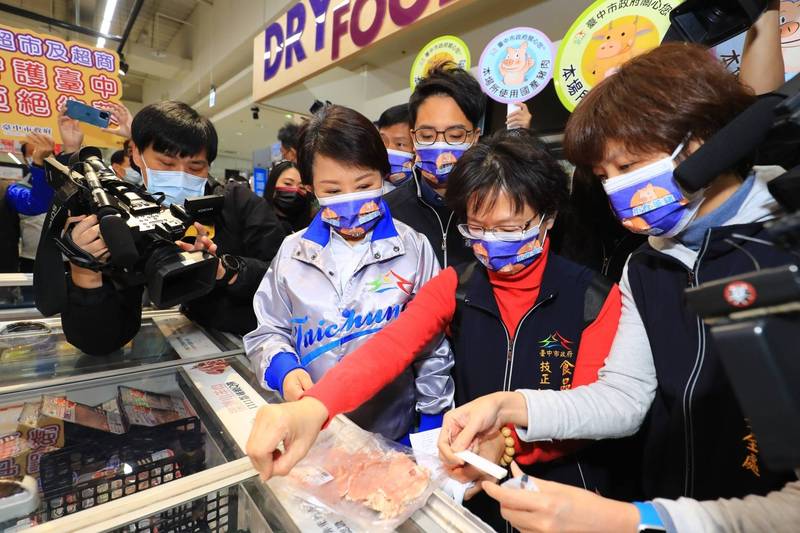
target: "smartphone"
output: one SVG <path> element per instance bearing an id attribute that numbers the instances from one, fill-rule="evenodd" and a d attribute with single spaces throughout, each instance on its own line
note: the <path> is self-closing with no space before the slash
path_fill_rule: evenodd
<path id="1" fill-rule="evenodd" d="M 67 103 L 66 115 L 74 119 L 102 128 L 108 127 L 110 120 L 110 112 L 103 110 L 97 109 L 74 100 L 68 100 Z"/>

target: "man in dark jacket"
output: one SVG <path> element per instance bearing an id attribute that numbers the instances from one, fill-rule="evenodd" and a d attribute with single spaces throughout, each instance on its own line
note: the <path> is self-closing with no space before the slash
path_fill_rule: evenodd
<path id="1" fill-rule="evenodd" d="M 204 249 L 220 258 L 217 274 L 217 286 L 208 294 L 186 303 L 183 309 L 188 316 L 202 325 L 241 335 L 256 327 L 252 305 L 253 295 L 285 235 L 271 207 L 244 184 L 231 183 L 224 188 L 222 207 L 208 226 L 197 224 L 186 232 L 186 238 L 195 237 L 195 243 L 181 243 L 183 249 Z M 147 189 L 153 193 L 163 192 L 167 203 L 182 203 L 188 197 L 209 194 L 208 172 L 217 152 L 217 135 L 212 123 L 185 104 L 171 100 L 144 107 L 132 122 L 132 159 L 141 170 Z M 71 264 L 68 279 L 67 303 L 62 312 L 62 325 L 68 341 L 86 353 L 100 355 L 109 353 L 123 346 L 135 336 L 141 324 L 142 286 L 121 287 L 104 275 Z M 97 219 L 94 215 L 72 219 L 79 221 L 72 230 L 72 237 L 76 244 L 102 261 L 109 260 L 108 249 L 100 234 Z"/>
<path id="2" fill-rule="evenodd" d="M 415 150 L 417 157 L 414 179 L 406 182 L 385 196 L 392 215 L 427 237 L 432 245 L 442 268 L 473 260 L 472 250 L 466 246 L 457 229 L 458 222 L 444 201 L 449 173 L 457 159 L 479 138 L 481 131 L 479 126 L 485 110 L 485 98 L 478 83 L 467 71 L 445 64 L 432 70 L 426 78 L 420 81 L 410 99 L 409 108 Z"/>

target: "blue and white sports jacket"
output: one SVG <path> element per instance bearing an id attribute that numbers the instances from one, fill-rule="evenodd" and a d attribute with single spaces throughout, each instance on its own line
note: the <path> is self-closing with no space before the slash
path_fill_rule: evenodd
<path id="1" fill-rule="evenodd" d="M 331 229 L 317 216 L 306 230 L 291 235 L 285 239 L 255 295 L 254 307 L 259 326 L 244 337 L 245 347 L 253 368 L 267 389 L 281 391 L 284 378 L 289 371 L 302 367 L 317 381 L 332 367 L 398 316 L 420 288 L 440 270 L 434 251 L 426 238 L 403 223 L 392 218 L 388 210 L 372 231 L 369 249 L 360 262 L 352 279 L 342 289 L 330 245 Z M 365 429 L 380 433 L 391 439 L 400 438 L 413 428 L 416 410 L 425 415 L 437 415 L 452 405 L 454 388 L 450 372 L 453 365 L 453 355 L 449 344 L 442 334 L 408 369 L 373 398 L 348 416 Z"/>

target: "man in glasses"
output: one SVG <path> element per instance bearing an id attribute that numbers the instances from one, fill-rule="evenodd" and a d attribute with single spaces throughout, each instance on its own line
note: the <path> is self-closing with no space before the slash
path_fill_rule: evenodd
<path id="1" fill-rule="evenodd" d="M 409 101 L 409 109 L 416 160 L 413 179 L 408 180 L 385 197 L 392 215 L 426 236 L 431 243 L 443 268 L 471 260 L 472 252 L 465 244 L 456 227 L 458 222 L 444 200 L 449 174 L 456 161 L 479 138 L 481 131 L 479 125 L 485 110 L 485 98 L 478 83 L 467 71 L 454 67 L 450 64 L 443 64 L 431 70 L 428 76 L 419 82 Z"/>

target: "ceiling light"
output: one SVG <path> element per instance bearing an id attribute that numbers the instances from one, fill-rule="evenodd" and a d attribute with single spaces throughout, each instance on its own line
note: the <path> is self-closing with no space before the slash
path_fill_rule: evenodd
<path id="1" fill-rule="evenodd" d="M 117 4 L 117 0 L 106 0 L 106 3 L 100 28 L 100 33 L 106 34 L 110 31 L 110 26 Z M 98 37 L 96 47 L 101 48 L 105 46 L 106 40 L 104 37 Z"/>
<path id="2" fill-rule="evenodd" d="M 293 117 L 293 115 L 289 113 L 288 113 L 284 116 L 288 119 L 292 119 Z"/>
<path id="3" fill-rule="evenodd" d="M 16 155 L 11 152 L 7 152 L 7 155 L 17 164 L 22 164 L 20 160 L 16 157 Z"/>
<path id="4" fill-rule="evenodd" d="M 237 137 L 238 136 L 242 136 L 244 134 L 241 132 L 236 132 Z"/>

